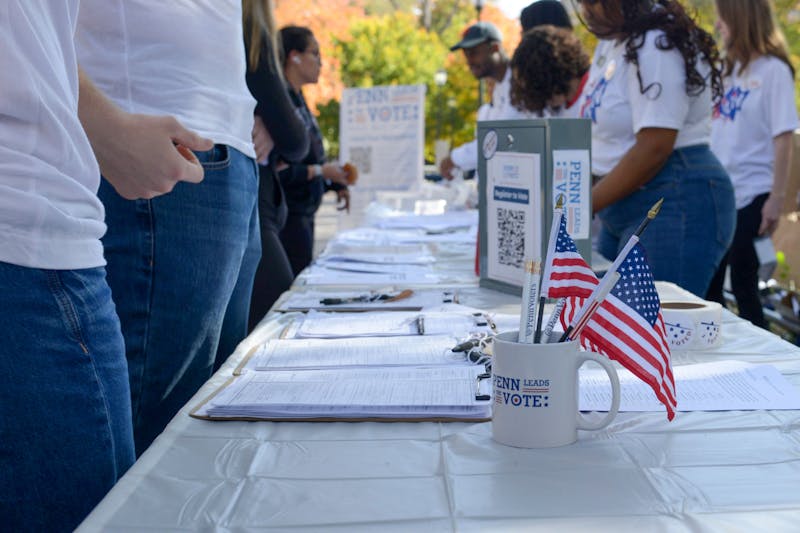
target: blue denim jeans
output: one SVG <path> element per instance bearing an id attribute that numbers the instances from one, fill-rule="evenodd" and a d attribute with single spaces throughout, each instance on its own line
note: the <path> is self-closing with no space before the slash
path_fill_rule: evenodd
<path id="1" fill-rule="evenodd" d="M 129 389 L 122 334 L 103 268 L 62 271 L 27 268 L 0 262 L 0 309 L 4 310 L 0 324 L 0 529 L 7 531 L 71 531 L 80 523 L 134 461 Z"/>
<path id="2" fill-rule="evenodd" d="M 98 193 L 105 206 L 108 231 L 103 240 L 107 261 L 108 278 L 121 321 L 130 375 L 134 430 L 137 456 L 143 452 L 179 410 L 210 377 L 217 350 L 231 350 L 246 334 L 252 282 L 260 256 L 257 204 L 257 175 L 254 161 L 229 146 L 218 145 L 210 151 L 196 154 L 205 168 L 205 178 L 200 184 L 178 183 L 172 192 L 152 200 L 128 201 L 119 196 L 104 179 Z"/>
<path id="3" fill-rule="evenodd" d="M 657 175 L 640 189 L 598 213 L 603 224 L 598 245 L 600 253 L 610 260 L 614 258 L 645 217 L 650 207 L 663 197 L 664 202 L 657 217 L 649 223 L 641 238 L 655 279 L 673 282 L 700 297 L 704 297 L 711 280 L 732 239 L 735 227 L 736 215 L 733 189 L 727 173 L 705 144 L 675 150 Z"/>

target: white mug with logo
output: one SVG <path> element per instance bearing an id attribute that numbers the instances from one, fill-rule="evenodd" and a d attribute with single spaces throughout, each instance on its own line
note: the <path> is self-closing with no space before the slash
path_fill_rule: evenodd
<path id="1" fill-rule="evenodd" d="M 577 441 L 577 429 L 588 430 L 598 430 L 607 426 L 617 414 L 620 400 L 619 380 L 614 367 L 608 359 L 590 352 L 581 352 L 577 341 L 534 344 L 517 342 L 518 332 L 501 333 L 494 338 L 492 362 L 493 400 L 492 430 L 494 440 L 505 445 L 526 448 L 543 448 L 567 445 Z M 591 422 L 578 411 L 578 370 L 585 361 L 595 361 L 603 367 L 610 378 L 612 389 L 612 401 L 608 414 L 597 422 Z"/>

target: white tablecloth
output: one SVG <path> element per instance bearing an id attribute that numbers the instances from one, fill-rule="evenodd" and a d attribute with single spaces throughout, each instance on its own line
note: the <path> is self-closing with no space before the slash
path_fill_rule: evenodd
<path id="1" fill-rule="evenodd" d="M 516 449 L 497 444 L 491 438 L 491 423 L 318 423 L 210 422 L 189 418 L 188 411 L 222 384 L 251 345 L 276 334 L 291 315 L 269 317 L 183 410 L 80 527 L 85 531 L 240 531 L 244 530 L 425 531 L 520 530 L 529 531 L 799 531 L 800 519 L 800 411 L 704 412 L 680 413 L 669 423 L 664 413 L 621 413 L 606 430 L 580 433 L 577 444 L 546 450 Z M 800 387 L 800 349 L 725 312 L 722 345 L 713 351 L 674 354 L 673 365 L 732 359 L 775 365 L 796 387 Z M 482 289 L 473 289 L 465 304 L 509 311 L 519 308 L 519 299 Z M 689 297 L 677 287 L 661 284 L 658 292 L 669 299 Z"/>

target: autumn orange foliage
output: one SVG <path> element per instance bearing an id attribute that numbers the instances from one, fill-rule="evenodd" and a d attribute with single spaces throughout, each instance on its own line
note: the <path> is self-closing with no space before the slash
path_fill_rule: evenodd
<path id="1" fill-rule="evenodd" d="M 340 78 L 338 60 L 333 57 L 333 38 L 345 38 L 351 20 L 365 15 L 361 2 L 350 0 L 326 0 L 322 2 L 310 0 L 275 0 L 275 15 L 279 27 L 290 25 L 304 26 L 310 28 L 319 42 L 322 58 L 322 68 L 318 84 L 304 87 L 303 93 L 312 112 L 316 113 L 316 104 L 326 102 L 333 98 L 340 99 L 343 86 Z"/>
<path id="2" fill-rule="evenodd" d="M 332 99 L 340 100 L 343 86 L 339 72 L 338 60 L 333 57 L 334 38 L 346 38 L 350 23 L 355 19 L 366 16 L 362 0 L 275 0 L 275 15 L 279 26 L 296 25 L 309 27 L 319 42 L 322 56 L 322 68 L 319 83 L 313 86 L 307 86 L 302 90 L 312 111 L 316 113 L 317 103 L 324 103 Z M 508 19 L 497 6 L 489 4 L 483 8 L 481 18 L 497 25 L 504 37 L 503 45 L 510 57 L 520 40 L 520 28 L 518 20 Z"/>

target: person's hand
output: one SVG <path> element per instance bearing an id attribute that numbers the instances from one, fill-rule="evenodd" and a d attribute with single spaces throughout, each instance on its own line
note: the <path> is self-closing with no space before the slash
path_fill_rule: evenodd
<path id="1" fill-rule="evenodd" d="M 336 163 L 327 163 L 322 166 L 322 174 L 323 178 L 327 179 L 334 183 L 342 185 L 348 185 L 347 177 L 347 173 L 341 166 Z"/>
<path id="2" fill-rule="evenodd" d="M 94 139 L 92 144 L 103 176 L 110 182 L 121 196 L 127 199 L 149 199 L 170 192 L 179 181 L 198 183 L 203 180 L 203 168 L 193 152 L 213 149 L 213 142 L 200 136 L 184 127 L 173 117 L 122 113 L 115 134 Z"/>
<path id="3" fill-rule="evenodd" d="M 454 175 L 453 171 L 455 170 L 456 166 L 449 155 L 441 160 L 439 167 L 439 171 L 442 178 L 449 181 L 454 179 Z"/>
<path id="4" fill-rule="evenodd" d="M 777 227 L 782 209 L 783 198 L 772 194 L 770 194 L 763 206 L 761 212 L 761 223 L 758 232 L 759 235 L 771 235 Z"/>
<path id="5" fill-rule="evenodd" d="M 259 163 L 263 164 L 267 163 L 267 159 L 275 144 L 273 139 L 267 130 L 260 115 L 254 115 L 254 125 L 251 133 L 256 155 L 256 159 Z"/>
<path id="6" fill-rule="evenodd" d="M 345 189 L 337 190 L 337 201 L 339 205 L 337 205 L 337 211 L 346 210 L 348 214 L 350 211 L 350 192 L 346 187 Z"/>

